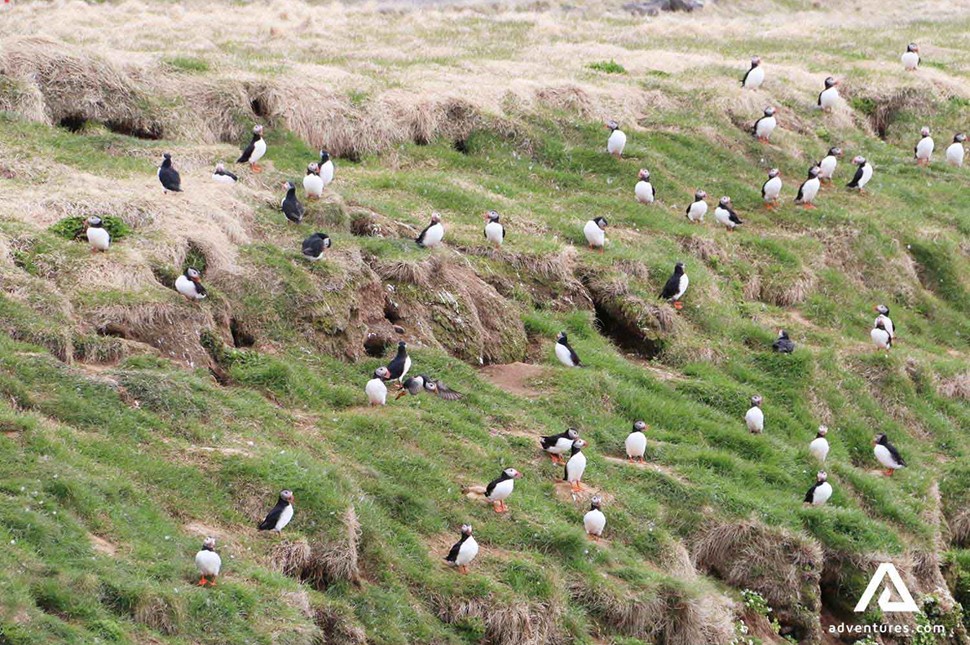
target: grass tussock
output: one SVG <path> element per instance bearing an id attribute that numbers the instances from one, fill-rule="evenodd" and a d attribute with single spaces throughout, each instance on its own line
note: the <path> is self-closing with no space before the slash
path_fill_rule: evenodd
<path id="1" fill-rule="evenodd" d="M 361 527 L 355 510 L 352 506 L 347 509 L 342 519 L 343 536 L 339 539 L 325 544 L 314 544 L 309 560 L 301 574 L 301 578 L 312 584 L 315 588 L 322 589 L 336 581 L 345 581 L 357 584 L 360 580 L 359 557 L 359 545 L 361 534 Z"/>
<path id="2" fill-rule="evenodd" d="M 594 112 L 594 102 L 585 90 L 575 85 L 562 85 L 560 86 L 548 87 L 537 89 L 534 95 L 537 103 L 546 108 L 579 116 L 583 118 L 590 118 Z"/>
<path id="3" fill-rule="evenodd" d="M 946 397 L 966 401 L 970 401 L 970 372 L 966 372 L 942 379 L 941 379 L 937 387 L 939 393 Z"/>
<path id="4" fill-rule="evenodd" d="M 312 550 L 308 541 L 304 538 L 293 540 L 283 540 L 275 544 L 269 554 L 270 568 L 286 575 L 297 578 L 301 578 L 303 573 L 313 560 Z"/>
<path id="5" fill-rule="evenodd" d="M 561 605 L 553 600 L 510 603 L 491 598 L 447 601 L 441 598 L 433 598 L 432 603 L 436 606 L 439 619 L 449 624 L 461 623 L 470 619 L 481 621 L 484 627 L 484 642 L 494 645 L 542 645 L 552 642 L 556 642 L 559 637 L 559 622 L 563 612 Z"/>
<path id="6" fill-rule="evenodd" d="M 134 621 L 166 635 L 172 635 L 177 634 L 186 616 L 186 611 L 182 599 L 174 595 L 151 593 L 147 593 L 146 595 L 139 597 L 133 608 L 133 616 Z"/>
<path id="7" fill-rule="evenodd" d="M 317 645 L 363 645 L 368 642 L 366 632 L 356 621 L 351 610 L 335 603 L 327 603 L 314 608 L 313 620 L 322 634 Z"/>

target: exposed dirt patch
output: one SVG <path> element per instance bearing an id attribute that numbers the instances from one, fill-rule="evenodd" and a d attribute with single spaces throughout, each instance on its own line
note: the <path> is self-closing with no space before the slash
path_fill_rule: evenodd
<path id="1" fill-rule="evenodd" d="M 95 552 L 111 557 L 115 556 L 117 552 L 117 546 L 101 537 L 89 533 L 88 536 L 92 547 Z"/>
<path id="2" fill-rule="evenodd" d="M 214 527 L 198 521 L 193 521 L 184 526 L 185 531 L 203 537 L 213 537 L 220 541 L 225 540 L 229 534 L 226 530 Z"/>
<path id="3" fill-rule="evenodd" d="M 479 373 L 488 381 L 497 387 L 510 393 L 528 398 L 541 396 L 545 392 L 535 387 L 542 384 L 541 378 L 546 375 L 546 369 L 541 366 L 518 362 L 513 363 L 489 365 L 480 369 Z"/>
<path id="4" fill-rule="evenodd" d="M 613 497 L 600 489 L 585 482 L 582 483 L 582 490 L 578 492 L 572 491 L 569 483 L 561 480 L 555 483 L 555 496 L 559 501 L 571 503 L 584 503 L 589 501 L 592 497 L 597 496 L 602 497 L 604 505 Z"/>
<path id="5" fill-rule="evenodd" d="M 643 470 L 650 470 L 660 473 L 685 485 L 689 485 L 689 482 L 673 469 L 664 465 L 652 462 L 639 462 L 631 463 L 625 458 L 605 456 L 604 458 L 608 461 L 626 466 Z"/>

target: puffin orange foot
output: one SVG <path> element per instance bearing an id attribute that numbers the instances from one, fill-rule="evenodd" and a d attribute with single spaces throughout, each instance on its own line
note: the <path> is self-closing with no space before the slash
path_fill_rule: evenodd
<path id="1" fill-rule="evenodd" d="M 679 311 L 683 308 L 683 306 L 682 302 L 678 300 L 673 303 L 674 308 Z"/>
<path id="2" fill-rule="evenodd" d="M 207 583 L 205 576 L 202 576 L 199 581 L 198 586 L 205 586 Z"/>

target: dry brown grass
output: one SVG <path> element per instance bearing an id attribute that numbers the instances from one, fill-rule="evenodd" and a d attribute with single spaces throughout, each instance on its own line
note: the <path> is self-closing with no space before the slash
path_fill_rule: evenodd
<path id="1" fill-rule="evenodd" d="M 303 572 L 312 561 L 312 551 L 309 543 L 304 537 L 293 541 L 287 540 L 282 540 L 274 545 L 269 553 L 270 567 L 274 570 L 292 577 L 300 578 Z"/>
<path id="2" fill-rule="evenodd" d="M 939 393 L 945 397 L 952 398 L 961 399 L 965 401 L 970 401 L 970 372 L 966 372 L 941 379 L 938 383 L 937 388 Z"/>
<path id="3" fill-rule="evenodd" d="M 490 645 L 544 645 L 558 641 L 560 636 L 558 626 L 563 610 L 560 604 L 555 601 L 542 602 L 537 601 L 509 604 L 490 598 L 479 598 L 464 600 L 449 600 L 434 595 L 431 600 L 439 619 L 450 625 L 471 617 L 481 620 L 485 628 L 484 642 Z"/>
<path id="4" fill-rule="evenodd" d="M 134 621 L 166 635 L 174 635 L 178 633 L 180 625 L 185 621 L 186 611 L 183 600 L 177 596 L 148 593 L 138 599 L 133 609 L 133 616 Z"/>
<path id="5" fill-rule="evenodd" d="M 318 645 L 363 645 L 368 642 L 366 631 L 355 622 L 352 612 L 332 604 L 319 605 L 314 611 L 314 621 L 321 633 Z"/>
<path id="6" fill-rule="evenodd" d="M 354 508 L 350 506 L 342 518 L 343 535 L 338 539 L 324 543 L 313 544 L 311 556 L 300 577 L 318 589 L 324 589 L 335 581 L 346 581 L 357 584 L 360 580 L 359 555 L 358 547 L 361 535 L 361 527 Z"/>

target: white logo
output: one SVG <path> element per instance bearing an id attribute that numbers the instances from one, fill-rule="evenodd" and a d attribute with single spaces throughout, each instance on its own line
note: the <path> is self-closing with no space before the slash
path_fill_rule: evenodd
<path id="1" fill-rule="evenodd" d="M 890 601 L 891 592 L 888 583 L 884 588 L 878 600 L 878 606 L 884 612 L 915 612 L 919 610 L 910 593 L 896 569 L 892 563 L 881 563 L 877 569 L 864 593 L 855 607 L 854 612 L 864 612 L 868 607 L 876 591 L 883 582 L 887 574 L 901 601 Z"/>

